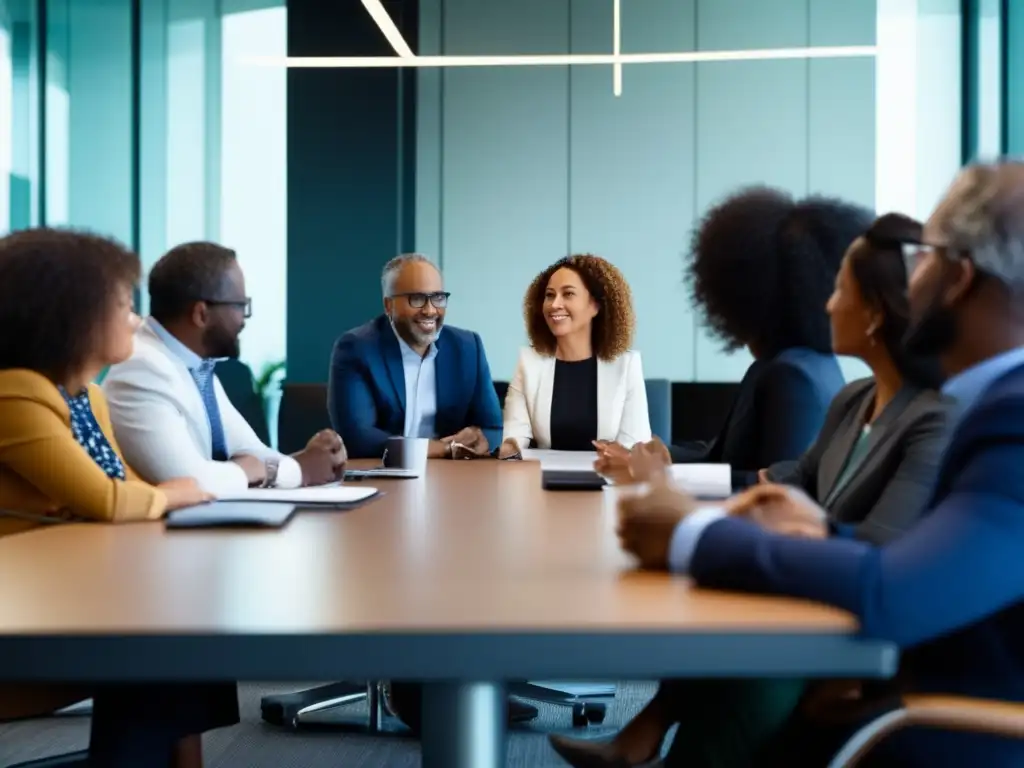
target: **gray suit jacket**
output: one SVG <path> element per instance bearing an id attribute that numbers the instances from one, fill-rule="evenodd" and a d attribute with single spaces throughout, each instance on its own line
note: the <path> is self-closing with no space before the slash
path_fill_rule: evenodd
<path id="1" fill-rule="evenodd" d="M 906 387 L 889 403 L 872 425 L 866 452 L 858 466 L 843 484 L 839 484 L 846 462 L 860 435 L 874 403 L 875 386 L 872 378 L 850 383 L 834 398 L 819 436 L 811 447 L 798 461 L 773 465 L 767 474 L 775 482 L 800 487 L 828 511 L 831 525 L 838 527 L 852 527 L 853 537 L 877 544 L 884 544 L 903 533 L 917 521 L 923 512 L 936 483 L 940 460 L 948 441 L 947 418 L 951 403 L 938 392 Z"/>

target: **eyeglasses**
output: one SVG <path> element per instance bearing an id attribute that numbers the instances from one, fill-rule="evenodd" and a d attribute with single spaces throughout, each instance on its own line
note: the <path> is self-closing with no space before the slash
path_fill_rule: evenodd
<path id="1" fill-rule="evenodd" d="M 244 318 L 250 318 L 252 314 L 252 301 L 251 297 L 247 297 L 243 300 L 232 301 L 228 300 L 198 299 L 211 306 L 227 306 L 242 309 Z"/>
<path id="2" fill-rule="evenodd" d="M 429 300 L 434 307 L 440 309 L 446 307 L 451 294 L 446 292 L 422 293 L 409 292 L 393 294 L 389 298 L 394 298 L 405 297 L 412 308 L 423 308 Z"/>

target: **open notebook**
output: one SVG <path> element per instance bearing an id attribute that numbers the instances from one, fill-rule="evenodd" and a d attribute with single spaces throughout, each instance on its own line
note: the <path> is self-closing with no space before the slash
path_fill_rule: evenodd
<path id="1" fill-rule="evenodd" d="M 353 505 L 367 500 L 379 493 L 377 488 L 362 485 L 354 486 L 334 483 L 328 485 L 291 489 L 269 488 L 251 488 L 238 492 L 220 496 L 218 501 L 275 502 L 291 503 L 300 506 L 329 506 L 333 507 Z"/>

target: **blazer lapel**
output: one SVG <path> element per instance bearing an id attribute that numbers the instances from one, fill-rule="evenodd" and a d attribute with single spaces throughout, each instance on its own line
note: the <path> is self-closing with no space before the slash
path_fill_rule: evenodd
<path id="1" fill-rule="evenodd" d="M 620 432 L 622 409 L 614 407 L 618 397 L 621 375 L 619 361 L 609 362 L 598 360 L 597 367 L 597 438 L 603 440 L 615 440 Z"/>
<path id="2" fill-rule="evenodd" d="M 187 419 L 200 445 L 210 447 L 212 438 L 210 426 L 202 396 L 194 378 L 185 363 L 172 351 L 158 334 L 144 322 L 142 327 L 137 332 L 137 341 L 155 346 L 171 361 L 180 378 L 180 389 L 176 393 L 180 398 Z"/>
<path id="3" fill-rule="evenodd" d="M 551 414 L 551 407 L 555 370 L 555 358 L 551 356 L 543 356 L 541 360 L 541 366 L 536 399 L 536 414 L 534 424 L 534 442 L 539 446 L 550 446 L 551 434 L 550 422 Z"/>
<path id="4" fill-rule="evenodd" d="M 867 441 L 867 445 L 859 463 L 853 474 L 864 470 L 878 450 L 890 436 L 891 432 L 888 428 L 896 421 L 914 399 L 918 392 L 913 388 L 903 387 L 873 423 Z M 838 468 L 826 496 L 826 505 L 833 504 L 849 486 L 850 474 L 846 476 L 847 482 L 840 487 L 835 485 L 846 465 L 846 461 L 856 441 L 860 436 L 868 414 L 874 403 L 874 396 L 866 399 L 857 410 L 857 420 L 846 432 L 843 439 L 849 438 L 849 444 L 844 446 L 844 453 L 835 455 Z"/>
<path id="5" fill-rule="evenodd" d="M 435 378 L 436 418 L 437 429 L 441 429 L 442 420 L 442 414 L 447 414 L 449 407 L 458 403 L 467 409 L 460 412 L 455 420 L 461 422 L 469 410 L 472 393 L 466 398 L 456 397 L 453 388 L 458 371 L 457 367 L 449 363 L 455 354 L 452 348 L 455 339 L 445 339 L 445 333 L 443 328 L 435 344 L 437 352 L 434 362 Z M 455 432 L 470 424 L 461 424 L 450 427 Z"/>
<path id="6" fill-rule="evenodd" d="M 869 388 L 870 396 L 864 398 L 856 408 L 849 412 L 829 445 L 823 453 L 819 467 L 818 489 L 820 499 L 829 499 L 836 490 L 836 484 L 844 470 L 849 456 L 860 437 L 869 411 L 874 406 L 874 387 Z"/>
<path id="7" fill-rule="evenodd" d="M 394 332 L 389 323 L 386 323 L 386 327 L 382 331 L 380 337 L 380 345 L 383 361 L 392 385 L 396 399 L 403 414 L 406 406 L 405 379 L 400 346 Z"/>

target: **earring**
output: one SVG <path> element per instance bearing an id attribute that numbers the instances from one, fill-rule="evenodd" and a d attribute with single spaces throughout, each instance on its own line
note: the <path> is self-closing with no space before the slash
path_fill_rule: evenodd
<path id="1" fill-rule="evenodd" d="M 876 329 L 872 327 L 867 330 L 866 335 L 869 341 L 869 345 L 873 348 L 877 346 L 877 341 L 875 337 L 875 333 Z"/>

